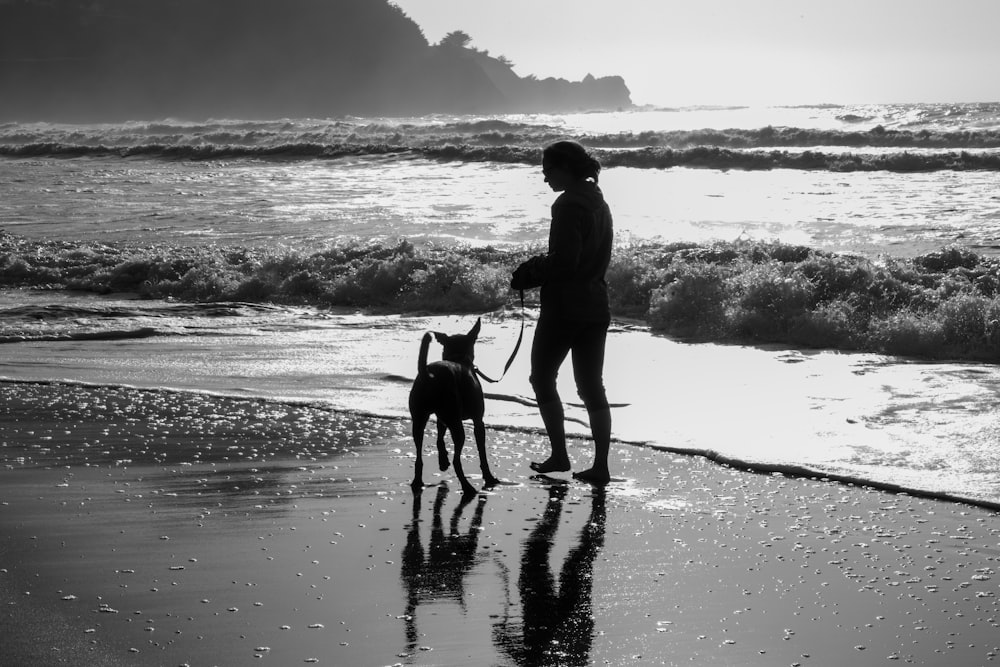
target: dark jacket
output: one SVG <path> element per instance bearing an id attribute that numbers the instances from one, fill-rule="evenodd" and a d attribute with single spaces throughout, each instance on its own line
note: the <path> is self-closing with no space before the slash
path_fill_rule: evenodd
<path id="1" fill-rule="evenodd" d="M 532 258 L 518 269 L 522 276 L 516 272 L 511 286 L 520 289 L 541 285 L 541 317 L 553 317 L 575 321 L 607 321 L 610 317 L 608 294 L 605 276 L 610 261 L 613 237 L 612 215 L 600 189 L 596 184 L 586 181 L 563 192 L 552 205 L 548 251 L 546 255 Z"/>

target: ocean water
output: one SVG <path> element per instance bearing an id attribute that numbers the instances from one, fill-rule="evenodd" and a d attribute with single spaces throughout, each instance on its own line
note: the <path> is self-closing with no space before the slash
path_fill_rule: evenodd
<path id="1" fill-rule="evenodd" d="M 53 274 L 63 280 L 96 255 L 152 260 L 184 247 L 191 257 L 182 270 L 212 274 L 214 262 L 233 253 L 322 253 L 347 244 L 400 244 L 448 250 L 452 259 L 494 270 L 486 251 L 513 256 L 545 244 L 551 195 L 538 170 L 539 147 L 557 138 L 576 138 L 595 148 L 605 166 L 600 182 L 614 211 L 618 245 L 745 239 L 776 240 L 867 256 L 914 256 L 957 244 L 987 255 L 1000 251 L 1000 104 L 691 108 L 547 116 L 158 121 L 105 125 L 0 124 L 0 228 L 11 247 L 0 264 L 6 274 L 18 271 L 17 253 L 48 253 Z M 706 454 L 730 463 L 766 470 L 801 472 L 988 503 L 1000 503 L 1000 455 L 995 452 L 1000 374 L 990 365 L 916 362 L 879 355 L 688 343 L 657 336 L 635 322 L 617 322 L 609 341 L 607 379 L 623 476 L 652 447 Z M 141 299 L 132 294 L 13 288 L 0 291 L 0 378 L 74 383 L 257 396 L 405 418 L 405 399 L 420 337 L 425 330 L 461 331 L 481 316 L 485 325 L 476 360 L 487 374 L 498 375 L 525 319 L 529 337 L 535 310 L 522 313 L 511 294 L 505 306 L 474 313 L 475 284 L 452 311 L 387 313 L 378 309 L 379 276 L 355 286 L 357 308 L 272 305 L 264 294 L 226 303 Z M 487 387 L 491 425 L 538 429 L 523 352 L 502 382 Z M 584 433 L 585 415 L 577 405 L 569 412 L 575 432 Z M 576 400 L 568 368 L 560 385 L 565 400 Z"/>

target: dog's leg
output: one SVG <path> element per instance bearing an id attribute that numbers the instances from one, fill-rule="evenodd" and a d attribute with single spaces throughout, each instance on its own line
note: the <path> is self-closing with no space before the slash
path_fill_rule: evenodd
<path id="1" fill-rule="evenodd" d="M 445 439 L 445 435 L 447 430 L 447 426 L 444 419 L 439 416 L 437 419 L 437 446 L 439 462 L 439 468 L 442 472 L 448 470 L 449 466 L 449 461 Z"/>
<path id="2" fill-rule="evenodd" d="M 491 472 L 487 457 L 486 446 L 486 432 L 485 425 L 481 417 L 474 419 L 474 435 L 477 447 L 480 465 L 485 487 L 492 487 L 498 485 L 499 481 Z"/>
<path id="3" fill-rule="evenodd" d="M 457 418 L 448 422 L 448 430 L 450 431 L 454 444 L 454 454 L 452 462 L 455 472 L 461 484 L 464 494 L 473 494 L 477 493 L 477 489 L 469 482 L 464 473 L 461 461 L 461 454 L 465 439 L 464 428 L 461 419 Z"/>
<path id="4" fill-rule="evenodd" d="M 416 452 L 416 457 L 414 467 L 414 477 L 411 486 L 414 489 L 419 489 L 423 487 L 422 476 L 423 463 L 422 456 L 422 447 L 425 427 L 429 418 L 429 414 L 417 413 L 412 413 L 412 436 L 414 441 Z"/>

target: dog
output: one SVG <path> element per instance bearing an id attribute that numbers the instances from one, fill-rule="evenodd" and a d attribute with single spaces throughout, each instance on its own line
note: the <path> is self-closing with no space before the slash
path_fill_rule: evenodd
<path id="1" fill-rule="evenodd" d="M 461 453 L 465 438 L 463 420 L 472 420 L 483 480 L 487 488 L 500 483 L 490 470 L 486 453 L 484 416 L 485 410 L 484 395 L 474 367 L 474 348 L 482 323 L 479 318 L 468 334 L 460 335 L 447 335 L 435 332 L 433 336 L 443 347 L 442 361 L 427 364 L 427 355 L 432 337 L 432 332 L 426 333 L 421 342 L 418 360 L 418 372 L 409 395 L 409 409 L 412 420 L 412 433 L 416 451 L 415 471 L 411 485 L 414 490 L 423 488 L 422 473 L 423 468 L 422 449 L 425 428 L 431 415 L 435 415 L 437 424 L 437 446 L 440 471 L 446 471 L 450 465 L 445 440 L 445 432 L 449 431 L 455 448 L 451 462 L 465 494 L 474 494 L 478 490 L 466 479 L 461 462 Z"/>

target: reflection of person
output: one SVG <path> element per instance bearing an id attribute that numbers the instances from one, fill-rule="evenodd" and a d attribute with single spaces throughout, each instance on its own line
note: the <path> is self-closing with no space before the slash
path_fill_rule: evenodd
<path id="1" fill-rule="evenodd" d="M 611 417 L 603 381 L 605 345 L 610 318 L 609 300 L 605 276 L 610 260 L 613 237 L 612 215 L 597 182 L 601 166 L 579 143 L 562 140 L 543 149 L 542 174 L 553 191 L 561 193 L 552 206 L 548 254 L 530 258 L 514 271 L 511 288 L 522 290 L 540 286 L 540 313 L 532 345 L 530 379 L 551 446 L 550 457 L 541 463 L 531 462 L 531 469 L 540 473 L 571 470 L 566 445 L 563 406 L 555 384 L 559 368 L 570 352 L 578 392 L 588 412 L 595 450 L 592 468 L 573 474 L 576 478 L 600 484 L 609 481 L 608 456 L 611 432 Z"/>
<path id="2" fill-rule="evenodd" d="M 568 552 L 559 575 L 558 590 L 549 560 L 561 514 L 566 486 L 553 484 L 549 489 L 550 498 L 542 516 L 525 541 L 518 584 L 522 609 L 521 628 L 513 628 L 506 619 L 494 628 L 494 638 L 498 649 L 508 654 L 517 665 L 589 665 L 594 634 L 594 620 L 592 608 L 593 568 L 596 557 L 604 542 L 606 512 L 604 488 L 594 488 L 590 518 L 580 531 L 578 543 Z"/>

